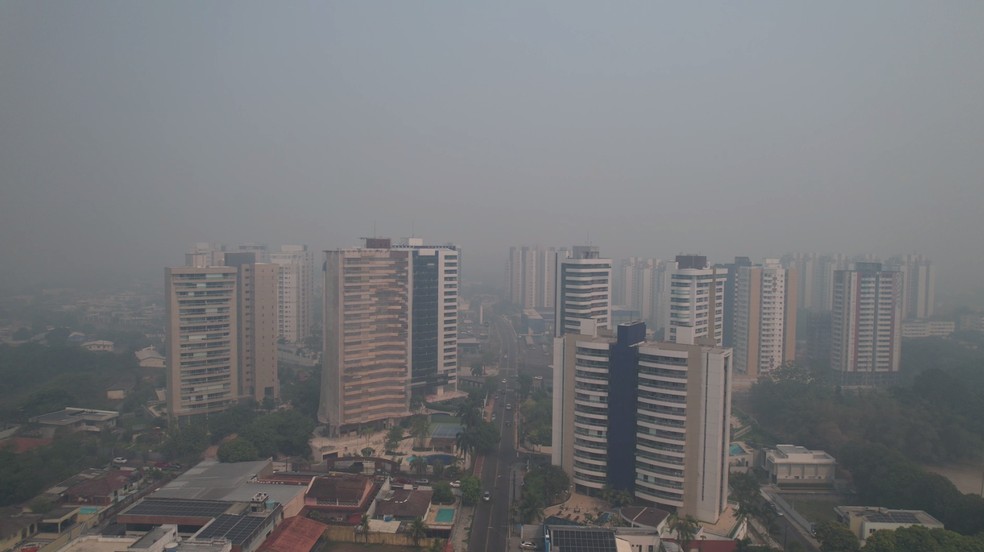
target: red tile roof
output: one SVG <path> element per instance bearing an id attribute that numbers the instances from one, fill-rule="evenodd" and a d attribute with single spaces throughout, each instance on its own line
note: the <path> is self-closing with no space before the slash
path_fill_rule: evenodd
<path id="1" fill-rule="evenodd" d="M 4 441 L 0 442 L 0 448 L 11 447 L 14 453 L 17 454 L 23 453 L 52 443 L 54 439 L 46 438 L 13 437 Z"/>
<path id="2" fill-rule="evenodd" d="M 296 516 L 287 519 L 280 525 L 260 547 L 258 552 L 310 552 L 322 536 L 328 526 L 319 522 L 303 517 Z"/>

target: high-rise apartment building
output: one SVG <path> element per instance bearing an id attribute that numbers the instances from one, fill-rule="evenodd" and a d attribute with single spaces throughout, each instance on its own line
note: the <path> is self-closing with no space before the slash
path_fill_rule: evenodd
<path id="1" fill-rule="evenodd" d="M 396 245 L 386 238 L 368 238 L 364 248 L 326 251 L 325 273 L 323 378 L 319 418 L 335 434 L 359 425 L 409 416 L 411 397 L 444 396 L 457 391 L 457 322 L 460 252 L 454 245 L 427 245 L 415 237 Z"/>
<path id="2" fill-rule="evenodd" d="M 606 487 L 630 492 L 638 499 L 714 524 L 726 506 L 728 487 L 728 462 L 732 375 L 731 350 L 708 345 L 647 342 L 644 322 L 618 325 L 616 337 L 569 334 L 557 340 L 561 345 L 554 361 L 554 401 L 552 462 L 568 473 L 577 492 L 598 494 Z"/>
<path id="3" fill-rule="evenodd" d="M 691 255 L 679 255 L 669 267 L 663 281 L 660 304 L 660 323 L 665 340 L 676 343 L 692 344 L 702 337 L 710 337 L 716 345 L 720 346 L 723 340 L 725 317 L 724 310 L 725 286 L 728 269 L 719 267 L 710 267 L 705 256 Z"/>
<path id="4" fill-rule="evenodd" d="M 843 255 L 818 255 L 814 253 L 790 253 L 782 256 L 782 266 L 787 269 L 795 269 L 797 273 L 798 307 L 819 312 L 828 312 L 832 309 L 833 293 L 833 276 L 835 271 L 847 269 L 849 265 L 848 259 Z"/>
<path id="5" fill-rule="evenodd" d="M 225 410 L 240 398 L 240 378 L 239 374 L 237 272 L 235 268 L 220 266 L 190 266 L 165 268 L 165 292 L 167 321 L 165 350 L 167 373 L 166 399 L 169 417 L 174 420 L 182 420 Z"/>
<path id="6" fill-rule="evenodd" d="M 237 312 L 239 367 L 239 388 L 242 397 L 261 402 L 265 400 L 274 401 L 280 398 L 279 385 L 277 351 L 278 296 L 277 292 L 278 266 L 272 263 L 258 262 L 258 257 L 266 257 L 260 250 L 248 249 L 236 252 L 225 252 L 224 264 L 237 270 Z"/>
<path id="7" fill-rule="evenodd" d="M 279 302 L 277 328 L 278 336 L 291 343 L 299 343 L 310 336 L 313 316 L 313 297 L 314 275 L 312 254 L 305 245 L 282 245 L 280 249 L 269 253 L 270 262 L 279 267 L 277 290 Z"/>
<path id="8" fill-rule="evenodd" d="M 460 257 L 458 248 L 453 245 L 426 245 L 420 238 L 408 238 L 404 244 L 394 245 L 393 249 L 409 251 L 412 274 L 411 295 L 412 300 L 411 315 L 411 392 L 415 397 L 444 396 L 457 390 L 457 334 Z"/>
<path id="9" fill-rule="evenodd" d="M 507 279 L 510 302 L 525 309 L 538 308 L 553 308 L 555 297 L 555 256 L 558 249 L 551 247 L 546 248 L 537 246 L 523 246 L 519 247 L 511 247 L 507 269 Z"/>
<path id="10" fill-rule="evenodd" d="M 323 375 L 319 419 L 335 435 L 362 424 L 391 420 L 409 415 L 410 400 L 411 348 L 411 304 L 412 272 L 410 251 L 392 249 L 390 239 L 372 238 L 366 240 L 365 248 L 325 251 Z"/>
<path id="11" fill-rule="evenodd" d="M 619 261 L 615 267 L 613 281 L 613 304 L 639 314 L 636 319 L 642 319 L 655 326 L 655 312 L 658 301 L 659 281 L 662 262 L 658 259 L 632 257 Z"/>
<path id="12" fill-rule="evenodd" d="M 902 315 L 904 319 L 920 319 L 932 317 L 934 311 L 936 271 L 930 260 L 920 255 L 904 255 L 891 258 L 886 264 L 887 268 L 901 272 L 903 276 L 903 282 Z"/>
<path id="13" fill-rule="evenodd" d="M 885 270 L 880 263 L 857 262 L 852 270 L 839 270 L 834 273 L 833 309 L 831 319 L 831 366 L 844 385 L 877 385 L 891 383 L 898 372 L 900 359 L 903 282 L 902 272 Z"/>
<path id="14" fill-rule="evenodd" d="M 597 328 L 611 328 L 611 294 L 612 260 L 600 258 L 599 248 L 592 246 L 574 246 L 572 253 L 562 250 L 556 252 L 556 299 L 554 303 L 555 336 L 560 337 L 569 332 L 579 332 L 582 321 L 591 319 Z"/>
<path id="15" fill-rule="evenodd" d="M 725 278 L 724 289 L 724 325 L 722 337 L 722 345 L 726 347 L 735 347 L 735 323 L 736 307 L 735 302 L 737 295 L 737 277 L 739 268 L 744 267 L 751 266 L 751 260 L 747 257 L 735 257 L 734 262 L 715 265 L 716 267 L 727 271 Z"/>
<path id="16" fill-rule="evenodd" d="M 781 367 L 784 363 L 795 360 L 797 300 L 797 275 L 795 269 L 783 269 L 777 259 L 766 259 L 762 265 L 737 267 L 734 304 L 734 367 L 737 372 L 754 377 Z"/>

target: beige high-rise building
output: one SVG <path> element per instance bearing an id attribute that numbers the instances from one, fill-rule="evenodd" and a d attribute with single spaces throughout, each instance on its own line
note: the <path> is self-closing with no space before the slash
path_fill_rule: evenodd
<path id="1" fill-rule="evenodd" d="M 507 282 L 510 301 L 514 304 L 526 309 L 535 308 L 553 308 L 555 299 L 556 271 L 555 256 L 559 250 L 553 247 L 527 246 L 511 247 L 507 269 Z"/>
<path id="2" fill-rule="evenodd" d="M 568 332 L 579 332 L 583 321 L 592 321 L 597 328 L 607 328 L 612 331 L 612 307 L 611 300 L 612 260 L 600 257 L 599 248 L 594 246 L 574 246 L 572 251 L 562 250 L 556 252 L 556 278 L 554 310 L 554 325 L 555 337 L 561 337 Z"/>
<path id="3" fill-rule="evenodd" d="M 795 360 L 797 297 L 797 274 L 795 269 L 783 269 L 777 259 L 766 259 L 762 265 L 737 267 L 734 324 L 734 365 L 737 372 L 754 377 L 781 367 L 784 363 Z"/>
<path id="4" fill-rule="evenodd" d="M 278 266 L 271 263 L 257 262 L 258 252 L 250 250 L 243 252 L 225 253 L 225 264 L 237 269 L 237 280 L 240 390 L 242 397 L 261 402 L 265 399 L 276 400 L 280 397 L 277 359 L 278 275 Z"/>
<path id="5" fill-rule="evenodd" d="M 392 420 L 409 415 L 410 403 L 412 288 L 411 250 L 392 249 L 389 239 L 373 238 L 366 240 L 366 248 L 325 251 L 324 326 L 323 375 L 319 420 L 328 426 L 331 434 L 335 435 L 362 424 Z"/>
<path id="6" fill-rule="evenodd" d="M 930 260 L 920 255 L 902 255 L 891 258 L 886 265 L 889 269 L 901 272 L 903 279 L 902 315 L 905 320 L 923 319 L 933 316 L 935 299 L 935 287 L 936 271 Z"/>
<path id="7" fill-rule="evenodd" d="M 176 420 L 223 411 L 240 398 L 238 330 L 237 269 L 223 266 L 165 268 L 166 329 L 167 405 L 170 418 Z"/>
<path id="8" fill-rule="evenodd" d="M 841 384 L 853 386 L 881 385 L 894 383 L 899 368 L 901 344 L 902 301 L 903 289 L 902 272 L 883 270 L 881 263 L 857 262 L 852 270 L 840 270 L 835 272 L 831 332 L 831 367 L 840 377 Z"/>
<path id="9" fill-rule="evenodd" d="M 313 314 L 313 295 L 314 275 L 312 254 L 305 245 L 283 245 L 280 250 L 269 253 L 270 261 L 279 267 L 278 282 L 278 336 L 291 343 L 299 343 L 310 336 Z"/>

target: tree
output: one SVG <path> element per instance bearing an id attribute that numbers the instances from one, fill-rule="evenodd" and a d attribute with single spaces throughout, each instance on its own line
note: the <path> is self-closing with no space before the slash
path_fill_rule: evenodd
<path id="1" fill-rule="evenodd" d="M 390 452 L 397 450 L 398 447 L 404 436 L 403 429 L 398 426 L 392 426 L 387 433 L 385 444 L 387 451 Z"/>
<path id="2" fill-rule="evenodd" d="M 424 475 L 426 472 L 428 464 L 426 458 L 421 456 L 415 456 L 410 462 L 410 466 L 417 475 L 420 476 Z"/>
<path id="3" fill-rule="evenodd" d="M 435 478 L 441 478 L 445 472 L 444 463 L 439 460 L 435 460 L 431 465 L 432 473 Z"/>
<path id="4" fill-rule="evenodd" d="M 691 516 L 679 517 L 676 513 L 670 517 L 669 526 L 675 534 L 682 549 L 685 552 L 689 551 L 689 546 L 693 541 L 699 531 L 700 527 L 696 519 Z"/>
<path id="5" fill-rule="evenodd" d="M 361 533 L 367 544 L 370 527 L 370 517 L 366 514 L 362 514 L 359 524 L 356 529 L 357 533 Z"/>
<path id="6" fill-rule="evenodd" d="M 237 437 L 221 444 L 218 449 L 217 454 L 219 461 L 225 463 L 251 461 L 258 459 L 258 452 L 255 446 L 249 441 L 243 438 Z"/>
<path id="7" fill-rule="evenodd" d="M 484 365 L 481 361 L 477 360 L 472 362 L 471 367 L 471 376 L 483 376 L 485 372 Z M 28 338 L 30 337 L 28 334 Z"/>
<path id="8" fill-rule="evenodd" d="M 419 546 L 419 541 L 426 536 L 429 528 L 420 517 L 412 521 L 408 528 L 408 534 L 413 541 L 414 546 Z"/>
<path id="9" fill-rule="evenodd" d="M 462 503 L 467 506 L 471 506 L 477 504 L 481 497 L 481 487 L 479 479 L 473 476 L 466 476 L 461 479 L 461 483 Z"/>
<path id="10" fill-rule="evenodd" d="M 360 454 L 364 457 L 371 457 L 375 455 L 375 449 L 371 447 L 364 447 L 364 448 L 360 450 Z"/>
<path id="11" fill-rule="evenodd" d="M 849 528 L 839 523 L 828 521 L 824 521 L 816 524 L 816 538 L 820 544 L 820 550 L 823 552 L 858 552 L 860 549 L 860 544 L 856 535 L 851 532 Z"/>
<path id="12" fill-rule="evenodd" d="M 428 415 L 424 414 L 419 414 L 412 417 L 410 428 L 410 434 L 414 439 L 414 447 L 419 448 L 423 448 L 426 439 L 430 433 L 430 420 Z"/>
<path id="13" fill-rule="evenodd" d="M 442 504 L 454 503 L 454 495 L 451 487 L 449 483 L 445 481 L 437 482 L 433 485 L 433 498 L 434 502 Z"/>

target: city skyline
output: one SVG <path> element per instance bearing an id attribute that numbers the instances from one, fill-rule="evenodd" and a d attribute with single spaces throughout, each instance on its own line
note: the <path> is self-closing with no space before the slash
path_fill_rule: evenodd
<path id="1" fill-rule="evenodd" d="M 11 1 L 0 6 L 0 73 L 5 75 L 0 102 L 0 218 L 5 236 L 0 286 L 64 285 L 68 263 L 76 285 L 158 274 L 159 266 L 180 264 L 179 250 L 197 240 L 307 243 L 316 251 L 351 247 L 357 235 L 442 236 L 461 246 L 471 280 L 500 285 L 506 247 L 521 242 L 599 245 L 610 258 L 669 258 L 686 250 L 723 262 L 737 254 L 762 259 L 790 251 L 926 255 L 938 266 L 941 291 L 975 290 L 984 259 L 978 243 L 984 121 L 984 75 L 973 69 L 984 42 L 977 28 L 984 15 L 982 4 L 953 4 L 948 10 L 909 1 L 846 7 L 833 5 L 628 5 L 602 10 L 571 3 L 532 6 L 262 5 L 86 2 L 75 6 Z"/>

